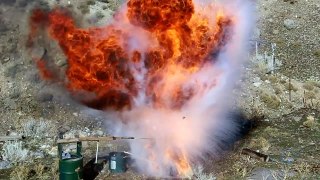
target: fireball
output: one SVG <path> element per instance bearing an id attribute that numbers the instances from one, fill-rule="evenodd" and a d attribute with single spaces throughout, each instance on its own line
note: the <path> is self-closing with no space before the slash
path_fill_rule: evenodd
<path id="1" fill-rule="evenodd" d="M 85 29 L 78 26 L 68 11 L 59 7 L 47 12 L 40 9 L 33 10 L 30 19 L 30 33 L 28 42 L 30 47 L 34 46 L 33 43 L 41 30 L 45 30 L 51 40 L 56 41 L 67 59 L 67 68 L 62 81 L 65 87 L 77 100 L 91 108 L 111 112 L 116 112 L 114 118 L 124 124 L 122 134 L 127 134 L 154 138 L 154 143 L 133 145 L 132 151 L 143 150 L 146 161 L 140 162 L 141 166 L 146 165 L 149 173 L 154 174 L 168 175 L 172 169 L 180 176 L 186 176 L 192 174 L 191 165 L 192 158 L 195 156 L 192 148 L 199 149 L 205 145 L 207 127 L 214 125 L 210 119 L 214 117 L 212 109 L 215 100 L 207 101 L 222 90 L 225 71 L 224 66 L 231 62 L 220 58 L 222 52 L 228 51 L 228 43 L 232 41 L 237 24 L 237 17 L 220 4 L 214 3 L 202 5 L 191 0 L 130 0 L 116 13 L 114 22 L 103 27 L 92 27 Z M 48 80 L 55 80 L 54 71 L 43 59 L 36 59 L 40 73 Z M 203 117 L 206 113 L 212 117 Z"/>

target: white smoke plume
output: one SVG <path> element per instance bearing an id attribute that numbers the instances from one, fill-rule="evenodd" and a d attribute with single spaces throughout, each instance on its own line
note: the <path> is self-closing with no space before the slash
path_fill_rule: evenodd
<path id="1" fill-rule="evenodd" d="M 190 163 L 197 163 L 199 159 L 204 158 L 205 154 L 219 155 L 223 147 L 222 142 L 232 138 L 236 135 L 237 125 L 232 121 L 225 117 L 230 108 L 233 97 L 232 92 L 234 85 L 240 74 L 240 67 L 246 59 L 249 36 L 254 23 L 253 4 L 249 1 L 241 0 L 233 1 L 224 0 L 214 2 L 210 0 L 194 0 L 195 6 L 195 11 L 209 17 L 214 17 L 218 14 L 218 9 L 222 9 L 224 13 L 231 17 L 234 23 L 232 28 L 231 37 L 223 49 L 217 56 L 217 61 L 208 63 L 198 72 L 191 74 L 186 73 L 182 70 L 178 69 L 172 69 L 165 81 L 161 85 L 161 95 L 165 99 L 165 103 L 171 103 L 170 96 L 166 97 L 166 92 L 172 91 L 173 86 L 181 82 L 186 82 L 183 86 L 185 90 L 189 87 L 197 87 L 195 95 L 179 110 L 152 107 L 144 94 L 144 70 L 134 73 L 137 81 L 140 82 L 141 92 L 134 100 L 134 104 L 131 110 L 121 112 L 110 111 L 106 112 L 108 128 L 112 134 L 120 136 L 129 136 L 150 138 L 152 140 L 130 141 L 130 152 L 138 167 L 141 172 L 157 176 L 168 176 L 174 173 L 181 174 L 186 176 L 193 172 L 185 172 L 190 170 Z M 113 24 L 116 26 L 125 26 L 134 34 L 129 43 L 132 50 L 139 46 L 140 51 L 157 42 L 150 42 L 148 35 L 140 29 L 130 26 L 126 23 L 125 18 L 120 21 L 116 20 Z M 122 7 L 125 13 L 126 7 Z M 118 16 L 121 20 L 121 12 Z M 144 69 L 142 63 L 140 68 Z"/>

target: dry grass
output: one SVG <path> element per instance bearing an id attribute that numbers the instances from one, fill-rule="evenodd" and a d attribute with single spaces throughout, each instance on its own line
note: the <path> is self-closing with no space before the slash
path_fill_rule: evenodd
<path id="1" fill-rule="evenodd" d="M 314 81 L 310 80 L 312 81 L 308 81 L 305 83 L 311 84 L 313 86 L 320 88 L 320 82 L 316 81 Z"/>
<path id="2" fill-rule="evenodd" d="M 316 97 L 315 93 L 311 91 L 307 91 L 306 93 L 305 91 L 305 97 L 307 100 L 311 100 L 316 98 Z"/>
<path id="3" fill-rule="evenodd" d="M 315 57 L 320 58 L 320 49 L 316 50 L 313 52 L 314 56 L 317 56 Z"/>
<path id="4" fill-rule="evenodd" d="M 283 91 L 281 87 L 276 85 L 274 87 L 274 91 L 276 95 L 278 95 L 282 94 Z"/>
<path id="5" fill-rule="evenodd" d="M 307 82 L 303 84 L 303 87 L 307 90 L 311 91 L 315 88 L 314 87 L 313 83 Z"/>
<path id="6" fill-rule="evenodd" d="M 267 152 L 271 145 L 268 141 L 268 140 L 263 137 L 259 137 L 259 138 L 254 139 L 253 138 L 249 144 L 249 148 L 250 148 L 258 150 L 262 150 L 263 152 Z"/>
<path id="7" fill-rule="evenodd" d="M 59 160 L 58 158 L 52 161 L 54 162 L 48 166 L 43 163 L 46 163 L 47 165 L 47 162 L 35 162 L 31 164 L 25 164 L 18 166 L 16 166 L 13 170 L 10 175 L 10 179 L 15 180 L 25 180 L 29 179 L 42 180 L 57 180 L 59 179 L 58 166 Z"/>
<path id="8" fill-rule="evenodd" d="M 280 105 L 280 100 L 274 95 L 270 95 L 266 93 L 261 93 L 260 98 L 265 105 L 269 108 L 273 109 L 277 109 Z"/>
<path id="9" fill-rule="evenodd" d="M 288 82 L 284 79 L 280 79 L 279 83 L 280 82 L 282 84 L 284 84 Z"/>
<path id="10" fill-rule="evenodd" d="M 11 180 L 27 180 L 31 178 L 29 178 L 30 170 L 30 169 L 28 165 L 20 165 L 22 166 L 18 166 L 11 172 L 10 177 Z"/>
<path id="11" fill-rule="evenodd" d="M 285 87 L 288 91 L 293 91 L 295 92 L 299 89 L 291 83 L 287 83 L 286 82 Z"/>
<path id="12" fill-rule="evenodd" d="M 274 84 L 279 82 L 279 79 L 274 75 L 270 75 L 269 77 L 268 75 L 268 80 L 272 83 Z"/>

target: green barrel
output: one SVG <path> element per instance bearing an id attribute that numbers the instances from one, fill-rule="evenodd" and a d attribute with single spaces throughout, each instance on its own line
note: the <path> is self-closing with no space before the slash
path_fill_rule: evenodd
<path id="1" fill-rule="evenodd" d="M 62 180 L 78 180 L 83 178 L 83 157 L 81 154 L 81 142 L 78 142 L 77 145 L 77 153 L 75 154 L 71 154 L 71 157 L 63 159 L 62 158 L 62 144 L 59 144 L 58 146 L 59 158 L 60 156 L 59 165 L 59 179 Z"/>
<path id="2" fill-rule="evenodd" d="M 109 154 L 109 168 L 110 172 L 115 173 L 122 173 L 126 171 L 126 154 L 123 152 L 112 152 L 110 153 Z"/>

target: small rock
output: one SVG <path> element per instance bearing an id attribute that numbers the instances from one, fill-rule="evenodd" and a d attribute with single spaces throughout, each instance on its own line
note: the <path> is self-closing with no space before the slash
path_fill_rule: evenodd
<path id="1" fill-rule="evenodd" d="M 58 67 L 62 67 L 66 65 L 67 65 L 67 63 L 65 59 L 59 59 L 56 63 L 56 64 Z"/>
<path id="2" fill-rule="evenodd" d="M 52 101 L 53 97 L 54 96 L 50 93 L 42 93 L 40 94 L 39 95 L 37 98 L 39 100 L 37 101 L 44 102 Z"/>
<path id="3" fill-rule="evenodd" d="M 103 136 L 104 134 L 104 132 L 100 130 L 95 130 L 95 132 L 94 130 L 92 134 L 98 136 Z"/>
<path id="4" fill-rule="evenodd" d="M 311 116 L 308 116 L 306 121 L 304 123 L 303 121 L 303 126 L 309 128 L 313 128 L 316 124 L 315 118 L 314 117 L 310 115 Z"/>
<path id="5" fill-rule="evenodd" d="M 33 48 L 31 53 L 32 59 L 37 60 L 41 59 L 42 57 L 43 59 L 43 55 L 44 56 L 46 52 L 45 48 L 41 47 L 35 47 L 37 48 Z"/>
<path id="6" fill-rule="evenodd" d="M 0 170 L 3 169 L 7 169 L 11 167 L 9 162 L 7 161 L 0 161 Z"/>
<path id="7" fill-rule="evenodd" d="M 14 132 L 10 131 L 9 136 L 17 136 L 20 135 L 16 132 Z"/>
<path id="8" fill-rule="evenodd" d="M 10 57 L 7 57 L 3 59 L 2 62 L 5 63 L 9 61 L 10 61 Z"/>
<path id="9" fill-rule="evenodd" d="M 64 134 L 63 137 L 64 139 L 68 139 L 75 138 L 75 133 L 72 131 L 69 132 Z"/>
<path id="10" fill-rule="evenodd" d="M 61 127 L 57 130 L 61 133 L 65 133 L 71 130 L 70 126 L 62 126 L 64 127 Z"/>
<path id="11" fill-rule="evenodd" d="M 42 145 L 41 144 L 40 149 L 47 149 L 51 147 L 48 145 L 44 145 L 46 144 Z"/>
<path id="12" fill-rule="evenodd" d="M 57 146 L 55 146 L 51 148 L 52 149 L 47 152 L 47 153 L 52 156 L 55 157 L 57 156 L 58 152 L 57 153 L 58 149 Z"/>
<path id="13" fill-rule="evenodd" d="M 284 20 L 284 26 L 289 30 L 290 30 L 296 27 L 295 21 L 291 19 L 288 19 Z"/>
<path id="14" fill-rule="evenodd" d="M 269 18 L 268 21 L 268 22 L 272 23 L 273 22 L 273 18 Z"/>
<path id="15" fill-rule="evenodd" d="M 44 158 L 44 153 L 40 151 L 35 152 L 33 153 L 33 157 L 36 159 L 40 159 Z"/>
<path id="16" fill-rule="evenodd" d="M 271 32 L 275 35 L 277 35 L 279 32 L 279 30 L 276 29 Z"/>
<path id="17" fill-rule="evenodd" d="M 294 162 L 294 158 L 290 157 L 285 157 L 287 158 L 283 158 L 283 162 L 289 163 L 290 164 Z"/>
<path id="18" fill-rule="evenodd" d="M 82 137 L 87 137 L 88 135 L 88 133 L 87 132 L 79 131 L 79 135 L 80 139 Z"/>
<path id="19" fill-rule="evenodd" d="M 261 84 L 261 82 L 256 82 L 252 84 L 256 87 L 259 87 Z"/>
<path id="20" fill-rule="evenodd" d="M 88 133 L 89 131 L 90 133 L 90 130 L 87 126 L 86 128 L 85 126 L 84 131 Z"/>
<path id="21" fill-rule="evenodd" d="M 301 119 L 301 117 L 293 117 L 293 119 L 295 122 L 299 122 Z"/>
<path id="22" fill-rule="evenodd" d="M 80 116 L 78 114 L 78 113 L 75 112 L 72 114 L 76 117 Z"/>

